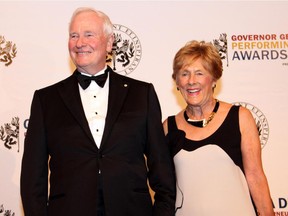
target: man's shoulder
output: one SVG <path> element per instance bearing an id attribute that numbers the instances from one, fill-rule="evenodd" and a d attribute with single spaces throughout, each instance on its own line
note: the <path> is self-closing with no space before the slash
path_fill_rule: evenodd
<path id="1" fill-rule="evenodd" d="M 124 82 L 131 83 L 129 84 L 135 85 L 133 84 L 140 86 L 147 86 L 152 84 L 146 81 L 141 80 L 136 78 L 130 77 L 126 75 L 121 74 L 113 71 L 112 73 L 114 74 L 113 76 L 117 79 L 119 79 L 123 81 Z"/>
<path id="2" fill-rule="evenodd" d="M 61 86 L 65 85 L 65 84 L 70 82 L 74 80 L 73 75 L 73 74 L 59 81 L 55 81 L 55 82 L 49 85 L 43 87 L 37 90 L 41 92 L 44 91 L 49 91 L 55 89 L 56 89 Z"/>

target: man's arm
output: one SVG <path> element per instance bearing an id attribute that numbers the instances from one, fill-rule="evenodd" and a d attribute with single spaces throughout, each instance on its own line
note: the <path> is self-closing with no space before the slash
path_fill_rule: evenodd
<path id="1" fill-rule="evenodd" d="M 158 98 L 154 89 L 152 83 L 149 88 L 148 111 L 148 124 L 147 122 L 148 138 L 147 163 L 149 172 L 149 183 L 152 189 L 155 193 L 154 200 L 155 200 L 154 204 L 153 213 L 154 216 L 175 216 L 176 183 L 172 159 L 170 156 L 168 146 L 165 142 L 165 137 L 162 124 L 161 108 L 159 102 Z"/>
<path id="2" fill-rule="evenodd" d="M 25 215 L 30 216 L 46 216 L 47 214 L 48 181 L 48 153 L 46 144 L 45 129 L 44 125 L 43 112 L 38 92 L 36 91 L 34 95 L 31 107 L 31 113 L 28 127 L 25 139 L 24 146 L 24 152 L 22 160 L 21 177 L 20 185 L 21 195 L 24 211 Z"/>

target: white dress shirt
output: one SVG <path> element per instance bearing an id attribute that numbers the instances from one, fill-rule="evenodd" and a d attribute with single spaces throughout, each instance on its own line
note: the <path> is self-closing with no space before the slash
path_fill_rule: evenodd
<path id="1" fill-rule="evenodd" d="M 105 120 L 107 112 L 108 103 L 109 83 L 109 72 L 108 75 L 107 79 L 103 88 L 100 87 L 95 81 L 91 81 L 91 83 L 87 89 L 83 90 L 79 84 L 79 88 L 81 99 L 86 117 L 92 134 L 95 142 L 98 148 L 100 148 L 100 146 L 104 130 L 105 124 Z M 103 74 L 106 68 L 106 66 L 102 71 L 98 72 L 97 75 Z M 84 73 L 82 73 L 84 75 L 89 76 L 91 76 Z"/>

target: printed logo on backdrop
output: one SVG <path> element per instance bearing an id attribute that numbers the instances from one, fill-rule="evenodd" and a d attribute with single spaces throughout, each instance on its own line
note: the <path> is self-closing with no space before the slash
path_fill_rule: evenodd
<path id="1" fill-rule="evenodd" d="M 227 35 L 226 33 L 222 33 L 221 35 L 220 33 L 219 39 L 215 39 L 213 40 L 213 44 L 218 50 L 220 56 L 222 60 L 226 60 L 227 66 L 227 67 L 229 66 L 228 57 L 228 48 Z"/>
<path id="2" fill-rule="evenodd" d="M 2 142 L 4 147 L 7 149 L 11 150 L 15 148 L 17 149 L 17 152 L 19 152 L 19 117 L 13 117 L 9 123 L 4 123 L 0 128 L 0 139 Z"/>
<path id="3" fill-rule="evenodd" d="M 12 212 L 12 210 L 8 209 L 10 210 L 5 209 L 3 204 L 1 204 L 0 207 L 0 215 L 7 216 L 15 216 L 15 214 L 16 213 Z"/>
<path id="4" fill-rule="evenodd" d="M 261 144 L 261 145 L 262 150 L 267 143 L 269 136 L 269 127 L 267 119 L 261 110 L 259 109 L 255 106 L 251 104 L 244 102 L 235 102 L 234 105 L 239 105 L 248 109 L 252 114 L 255 120 L 258 131 Z"/>
<path id="5" fill-rule="evenodd" d="M 142 50 L 140 41 L 136 34 L 130 29 L 122 25 L 117 24 L 113 24 L 114 32 L 114 41 L 111 53 L 108 54 L 106 61 L 111 67 L 114 71 L 120 73 L 124 73 L 124 75 L 127 75 L 131 73 L 135 70 L 139 63 L 141 59 L 142 54 Z"/>
<path id="6" fill-rule="evenodd" d="M 11 41 L 7 41 L 4 36 L 0 35 L 0 63 L 4 63 L 5 66 L 8 66 L 12 64 L 12 59 L 16 57 L 17 51 L 16 45 Z"/>
<path id="7" fill-rule="evenodd" d="M 226 32 L 219 35 L 219 39 L 214 39 L 213 42 L 214 46 L 217 48 L 222 59 L 226 59 L 228 67 L 228 47 L 231 47 L 230 59 L 233 61 L 268 61 L 283 60 L 282 65 L 284 66 L 288 66 L 288 33 L 284 33 L 276 34 L 273 33 L 269 34 L 233 34 L 228 37 Z"/>

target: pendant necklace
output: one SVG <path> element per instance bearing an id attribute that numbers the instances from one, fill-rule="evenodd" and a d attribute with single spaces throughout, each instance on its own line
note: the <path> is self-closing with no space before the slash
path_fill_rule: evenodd
<path id="1" fill-rule="evenodd" d="M 189 123 L 191 125 L 202 128 L 205 127 L 211 122 L 215 115 L 218 110 L 219 106 L 219 102 L 216 98 L 216 103 L 214 108 L 212 112 L 208 118 L 206 121 L 206 119 L 198 120 L 193 120 L 189 118 L 186 112 L 186 109 L 184 112 L 184 117 L 187 123 Z"/>

